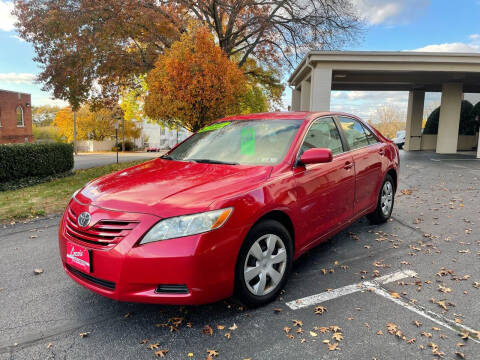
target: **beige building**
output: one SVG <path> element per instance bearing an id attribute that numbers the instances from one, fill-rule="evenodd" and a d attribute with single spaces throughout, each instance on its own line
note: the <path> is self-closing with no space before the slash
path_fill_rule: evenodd
<path id="1" fill-rule="evenodd" d="M 291 75 L 288 81 L 292 88 L 292 111 L 329 111 L 331 90 L 396 91 L 409 91 L 406 130 L 405 150 L 434 150 L 438 153 L 450 154 L 462 150 L 470 149 L 477 145 L 477 137 L 458 136 L 461 104 L 464 93 L 480 93 L 480 54 L 459 53 L 387 52 L 333 51 L 314 51 L 309 53 Z M 421 135 L 425 92 L 442 92 L 438 135 Z M 480 146 L 477 146 L 477 157 L 480 157 Z"/>

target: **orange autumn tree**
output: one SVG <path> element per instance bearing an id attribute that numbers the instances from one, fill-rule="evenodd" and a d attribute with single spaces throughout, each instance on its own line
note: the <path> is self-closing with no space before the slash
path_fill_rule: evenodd
<path id="1" fill-rule="evenodd" d="M 173 124 L 179 124 L 193 133 L 212 121 L 223 116 L 240 112 L 240 99 L 248 89 L 244 75 L 237 65 L 229 60 L 221 48 L 215 45 L 213 37 L 206 28 L 197 28 L 185 34 L 157 59 L 155 66 L 147 76 L 148 93 L 145 100 L 145 112 L 150 118 Z"/>

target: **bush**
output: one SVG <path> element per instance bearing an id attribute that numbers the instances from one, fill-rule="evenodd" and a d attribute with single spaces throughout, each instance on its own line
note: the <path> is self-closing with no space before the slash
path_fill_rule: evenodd
<path id="1" fill-rule="evenodd" d="M 34 138 L 36 143 L 56 143 L 61 142 L 61 137 L 58 135 L 57 130 L 54 126 L 39 126 L 33 125 L 32 129 L 33 131 Z"/>
<path id="2" fill-rule="evenodd" d="M 34 177 L 45 177 L 64 173 L 71 170 L 74 164 L 73 153 L 73 146 L 69 144 L 52 143 L 48 144 L 34 144 L 27 143 L 23 144 L 14 144 L 0 145 L 0 182 L 5 182 Z"/>
<path id="3" fill-rule="evenodd" d="M 475 133 L 476 126 L 475 122 L 474 109 L 473 105 L 467 100 L 463 100 L 461 105 L 461 109 L 459 129 L 459 135 L 474 135 Z M 440 107 L 438 107 L 429 115 L 425 126 L 423 134 L 438 134 L 438 128 L 440 112 Z"/>

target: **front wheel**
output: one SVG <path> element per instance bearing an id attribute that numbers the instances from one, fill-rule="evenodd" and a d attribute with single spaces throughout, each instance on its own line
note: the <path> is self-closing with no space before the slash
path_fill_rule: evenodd
<path id="1" fill-rule="evenodd" d="M 243 303 L 248 306 L 253 307 L 263 305 L 275 299 L 279 294 L 286 282 L 292 266 L 292 252 L 293 252 L 291 236 L 284 226 L 278 222 L 273 220 L 267 220 L 259 223 L 252 228 L 246 238 L 242 246 L 237 260 L 235 282 L 235 296 Z"/>
<path id="2" fill-rule="evenodd" d="M 391 176 L 387 174 L 384 180 L 378 197 L 376 210 L 366 216 L 372 224 L 378 224 L 386 222 L 390 217 L 393 209 L 394 201 L 394 197 L 395 191 L 394 182 Z"/>

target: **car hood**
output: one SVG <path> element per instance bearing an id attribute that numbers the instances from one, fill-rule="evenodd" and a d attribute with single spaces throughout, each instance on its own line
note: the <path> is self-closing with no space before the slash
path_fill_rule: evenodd
<path id="1" fill-rule="evenodd" d="M 268 177 L 271 171 L 272 166 L 245 166 L 199 163 L 156 159 L 115 173 L 113 173 L 99 178 L 91 182 L 76 195 L 76 200 L 84 204 L 88 204 L 112 210 L 153 214 L 162 218 L 205 211 L 212 202 L 256 187 Z"/>

